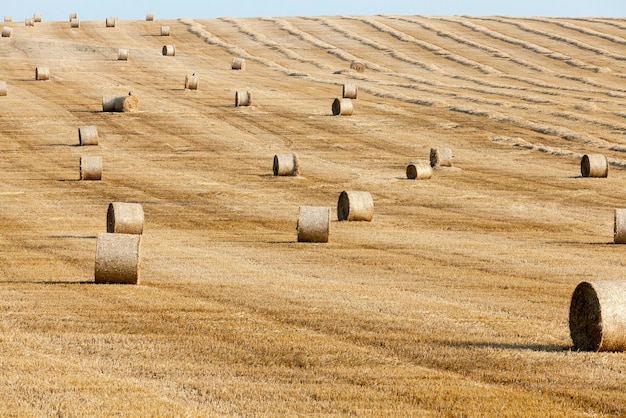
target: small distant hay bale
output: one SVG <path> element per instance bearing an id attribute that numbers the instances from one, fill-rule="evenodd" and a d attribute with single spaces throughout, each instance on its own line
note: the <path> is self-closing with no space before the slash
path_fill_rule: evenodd
<path id="1" fill-rule="evenodd" d="M 48 67 L 36 67 L 36 72 L 35 79 L 40 81 L 45 80 L 49 80 L 50 78 L 50 72 Z"/>
<path id="2" fill-rule="evenodd" d="M 341 115 L 342 116 L 349 116 L 353 114 L 353 105 L 351 99 L 345 98 L 335 98 L 332 104 L 332 114 L 335 116 Z"/>
<path id="3" fill-rule="evenodd" d="M 71 23 L 72 19 L 78 19 L 77 13 L 75 11 L 74 13 L 70 13 L 69 16 L 69 20 Z"/>
<path id="4" fill-rule="evenodd" d="M 13 28 L 9 27 L 3 27 L 1 36 L 4 38 L 12 38 L 13 36 Z"/>
<path id="5" fill-rule="evenodd" d="M 614 209 L 614 243 L 619 244 L 626 244 L 626 209 Z"/>
<path id="6" fill-rule="evenodd" d="M 170 26 L 161 26 L 160 29 L 160 35 L 163 36 L 170 36 Z"/>
<path id="7" fill-rule="evenodd" d="M 373 210 L 374 206 L 372 197 L 370 193 L 365 191 L 342 191 L 339 196 L 337 208 L 337 216 L 339 221 L 371 221 L 373 216 Z"/>
<path id="8" fill-rule="evenodd" d="M 432 177 L 433 170 L 430 164 L 426 163 L 416 163 L 412 162 L 408 164 L 406 170 L 406 174 L 408 179 L 418 180 L 422 180 L 429 179 Z"/>
<path id="9" fill-rule="evenodd" d="M 98 132 L 96 126 L 83 126 L 78 128 L 79 143 L 81 146 L 90 145 L 98 145 Z"/>
<path id="10" fill-rule="evenodd" d="M 34 23 L 35 23 L 33 18 L 26 18 L 25 21 L 25 26 L 28 27 L 34 27 Z"/>
<path id="11" fill-rule="evenodd" d="M 430 164 L 432 168 L 439 167 L 452 167 L 452 152 L 450 148 L 431 148 L 430 153 Z"/>
<path id="12" fill-rule="evenodd" d="M 33 20 L 35 23 L 39 23 L 43 21 L 42 20 L 41 14 L 37 13 L 36 12 L 33 16 Z"/>
<path id="13" fill-rule="evenodd" d="M 581 171 L 582 177 L 595 177 L 604 178 L 608 176 L 608 168 L 609 170 L 608 160 L 605 155 L 601 154 L 587 154 L 582 157 L 581 164 Z"/>
<path id="14" fill-rule="evenodd" d="M 7 85 L 5 81 L 0 81 L 0 96 L 7 96 L 8 92 Z"/>
<path id="15" fill-rule="evenodd" d="M 343 84 L 342 93 L 342 98 L 355 99 L 357 99 L 358 90 L 358 86 L 355 84 Z"/>
<path id="16" fill-rule="evenodd" d="M 231 69 L 236 70 L 245 70 L 245 64 L 246 66 L 245 59 L 239 57 L 235 57 L 232 62 Z"/>
<path id="17" fill-rule="evenodd" d="M 146 16 L 146 21 L 154 21 L 155 19 L 155 17 L 153 13 L 147 13 Z"/>
<path id="18" fill-rule="evenodd" d="M 102 180 L 102 157 L 98 156 L 81 156 L 80 161 L 80 180 Z"/>
<path id="19" fill-rule="evenodd" d="M 105 24 L 107 28 L 114 27 L 116 26 L 117 17 L 107 17 L 105 23 Z"/>
<path id="20" fill-rule="evenodd" d="M 299 161 L 297 155 L 294 153 L 286 153 L 284 154 L 278 154 L 274 155 L 273 164 L 273 172 L 274 176 L 297 176 L 299 173 Z"/>
<path id="21" fill-rule="evenodd" d="M 73 28 L 80 28 L 80 21 L 76 18 L 74 18 L 70 20 L 70 27 Z"/>
<path id="22" fill-rule="evenodd" d="M 4 18 L 4 22 L 12 22 L 12 17 L 8 15 L 5 15 Z"/>
<path id="23" fill-rule="evenodd" d="M 144 213 L 142 205 L 138 203 L 114 202 L 109 204 L 107 212 L 107 232 L 111 233 L 134 234 L 142 234 L 144 226 Z"/>
<path id="24" fill-rule="evenodd" d="M 190 75 L 188 73 L 185 78 L 185 89 L 196 90 L 198 89 L 199 84 L 199 80 L 198 76 L 194 73 Z"/>
<path id="25" fill-rule="evenodd" d="M 102 98 L 102 106 L 103 112 L 134 112 L 138 110 L 138 101 L 137 97 L 129 93 L 129 95 L 125 96 L 104 95 Z"/>
<path id="26" fill-rule="evenodd" d="M 570 306 L 569 319 L 570 334 L 575 349 L 583 351 L 626 351 L 626 280 L 601 280 L 588 282 L 584 281 L 578 284 L 573 293 Z"/>
<path id="27" fill-rule="evenodd" d="M 162 49 L 162 55 L 165 56 L 175 56 L 176 50 L 175 46 L 173 45 L 164 45 Z"/>
<path id="28" fill-rule="evenodd" d="M 363 73 L 365 69 L 365 65 L 361 62 L 356 60 L 353 60 L 350 65 L 350 69 L 360 73 Z"/>
<path id="29" fill-rule="evenodd" d="M 251 95 L 249 91 L 236 91 L 235 98 L 235 107 L 244 106 L 250 106 L 252 102 L 251 97 Z"/>
<path id="30" fill-rule="evenodd" d="M 123 61 L 127 61 L 129 57 L 129 50 L 127 49 L 118 49 L 117 56 L 117 60 Z"/>
<path id="31" fill-rule="evenodd" d="M 102 233 L 98 235 L 96 246 L 95 269 L 95 283 L 100 284 L 140 284 L 141 257 L 141 235 Z"/>
<path id="32" fill-rule="evenodd" d="M 297 236 L 298 242 L 326 243 L 329 239 L 330 215 L 331 207 L 301 206 L 299 209 L 299 216 L 296 227 L 297 231 Z"/>

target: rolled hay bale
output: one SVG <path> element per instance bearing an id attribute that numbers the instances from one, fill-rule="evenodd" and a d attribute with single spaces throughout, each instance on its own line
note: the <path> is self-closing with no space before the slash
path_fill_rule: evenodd
<path id="1" fill-rule="evenodd" d="M 0 96 L 7 96 L 8 92 L 7 85 L 5 81 L 0 81 Z"/>
<path id="2" fill-rule="evenodd" d="M 246 91 L 236 91 L 235 98 L 235 107 L 242 106 L 250 106 L 251 104 L 251 96 L 250 92 Z"/>
<path id="3" fill-rule="evenodd" d="M 115 27 L 116 25 L 117 18 L 115 17 L 107 17 L 105 23 L 105 24 L 107 28 L 111 27 Z"/>
<path id="4" fill-rule="evenodd" d="M 365 69 L 365 65 L 363 63 L 359 61 L 353 60 L 350 65 L 350 69 L 357 71 L 355 72 L 363 73 Z"/>
<path id="5" fill-rule="evenodd" d="M 70 23 L 73 19 L 78 19 L 77 14 L 77 13 L 73 12 L 75 13 L 70 13 L 69 15 L 69 19 Z"/>
<path id="6" fill-rule="evenodd" d="M 161 26 L 160 31 L 160 35 L 163 36 L 170 36 L 170 26 Z"/>
<path id="7" fill-rule="evenodd" d="M 132 95 L 129 92 L 129 95 L 125 96 L 104 95 L 102 98 L 102 106 L 103 112 L 134 112 L 138 110 L 138 101 L 137 97 Z"/>
<path id="8" fill-rule="evenodd" d="M 9 27 L 3 27 L 1 36 L 4 38 L 12 38 L 13 36 L 13 28 Z"/>
<path id="9" fill-rule="evenodd" d="M 28 27 L 34 27 L 34 23 L 35 23 L 33 18 L 26 18 L 25 21 L 25 26 Z"/>
<path id="10" fill-rule="evenodd" d="M 599 280 L 588 282 L 584 281 L 578 284 L 573 293 L 570 306 L 569 319 L 570 334 L 575 349 L 583 351 L 626 351 L 626 280 Z"/>
<path id="11" fill-rule="evenodd" d="M 330 217 L 330 207 L 302 206 L 299 209 L 299 216 L 296 229 L 297 229 L 298 242 L 307 242 L 324 243 L 328 242 L 329 237 Z"/>
<path id="12" fill-rule="evenodd" d="M 102 176 L 102 158 L 99 156 L 81 156 L 80 161 L 80 180 L 101 180 Z"/>
<path id="13" fill-rule="evenodd" d="M 76 18 L 74 18 L 70 20 L 70 27 L 73 28 L 80 28 L 80 21 Z"/>
<path id="14" fill-rule="evenodd" d="M 581 173 L 583 177 L 597 177 L 604 178 L 608 176 L 608 168 L 609 170 L 608 160 L 605 155 L 601 154 L 588 154 L 583 156 L 581 162 Z"/>
<path id="15" fill-rule="evenodd" d="M 8 15 L 5 15 L 4 18 L 4 22 L 12 22 L 12 17 Z"/>
<path id="16" fill-rule="evenodd" d="M 198 89 L 199 83 L 199 79 L 194 73 L 190 75 L 188 73 L 185 78 L 185 89 L 196 90 Z"/>
<path id="17" fill-rule="evenodd" d="M 619 244 L 626 244 L 626 209 L 614 209 L 614 243 Z"/>
<path id="18" fill-rule="evenodd" d="M 117 58 L 117 60 L 127 61 L 129 56 L 129 50 L 127 49 L 118 49 Z"/>
<path id="19" fill-rule="evenodd" d="M 141 257 L 141 235 L 125 234 L 100 233 L 97 239 L 95 265 L 95 283 L 100 284 L 140 284 Z"/>
<path id="20" fill-rule="evenodd" d="M 36 12 L 33 16 L 33 20 L 35 23 L 39 23 L 43 21 L 42 20 L 41 14 L 37 13 Z"/>
<path id="21" fill-rule="evenodd" d="M 407 179 L 420 180 L 431 179 L 433 170 L 429 164 L 425 163 L 416 163 L 412 162 L 407 165 L 406 171 Z"/>
<path id="22" fill-rule="evenodd" d="M 337 208 L 337 216 L 339 221 L 371 221 L 373 216 L 373 208 L 374 206 L 372 197 L 369 192 L 361 191 L 342 191 L 339 196 Z"/>
<path id="23" fill-rule="evenodd" d="M 50 75 L 49 68 L 47 67 L 36 67 L 36 74 L 35 79 L 38 80 L 48 80 L 50 79 Z"/>
<path id="24" fill-rule="evenodd" d="M 107 232 L 110 233 L 135 234 L 142 234 L 144 225 L 144 214 L 142 205 L 138 203 L 114 202 L 109 204 L 107 212 Z"/>
<path id="25" fill-rule="evenodd" d="M 237 57 L 235 57 L 232 62 L 231 69 L 236 70 L 245 70 L 245 59 Z"/>
<path id="26" fill-rule="evenodd" d="M 355 99 L 357 99 L 358 87 L 356 84 L 344 84 L 342 90 L 342 98 Z"/>
<path id="27" fill-rule="evenodd" d="M 333 100 L 332 108 L 332 112 L 334 116 L 340 115 L 343 116 L 349 116 L 353 114 L 353 105 L 351 99 L 345 98 L 337 98 Z"/>
<path id="28" fill-rule="evenodd" d="M 155 18 L 153 13 L 147 13 L 146 16 L 146 21 L 154 21 Z"/>
<path id="29" fill-rule="evenodd" d="M 78 128 L 79 143 L 81 146 L 88 145 L 98 145 L 98 132 L 96 126 L 83 126 Z"/>
<path id="30" fill-rule="evenodd" d="M 273 164 L 273 172 L 274 176 L 297 176 L 299 173 L 299 163 L 297 155 L 293 153 L 287 153 L 285 154 L 278 154 L 274 155 Z"/>
<path id="31" fill-rule="evenodd" d="M 430 153 L 430 163 L 431 167 L 452 167 L 452 153 L 450 148 L 431 148 Z"/>
<path id="32" fill-rule="evenodd" d="M 162 49 L 162 55 L 165 56 L 175 56 L 176 49 L 174 45 L 164 45 Z"/>

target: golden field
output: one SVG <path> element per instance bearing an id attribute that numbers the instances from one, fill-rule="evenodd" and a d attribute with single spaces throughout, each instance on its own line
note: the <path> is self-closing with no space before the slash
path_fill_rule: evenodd
<path id="1" fill-rule="evenodd" d="M 626 20 L 599 18 L 582 19 L 406 16 L 182 19 L 167 21 L 121 21 L 107 29 L 104 20 L 84 22 L 75 30 L 67 22 L 46 22 L 30 27 L 13 21 L 13 38 L 0 38 L 0 77 L 9 87 L 0 105 L 0 416 L 357 416 L 388 417 L 626 416 L 626 358 L 623 353 L 573 351 L 568 326 L 569 302 L 575 286 L 583 280 L 624 278 L 626 248 L 613 244 L 613 210 L 626 206 Z M 106 230 L 107 205 L 114 202 L 141 202 L 145 213 L 140 286 L 94 285 L 95 236 Z M 303 205 L 333 208 L 328 244 L 296 243 L 298 208 Z M 341 190 L 369 190 L 374 200 L 373 222 L 338 222 L 334 213 Z M 451 147 L 454 167 L 435 170 L 430 180 L 408 181 L 404 173 L 408 161 L 427 160 L 432 147 Z M 102 113 L 101 96 L 130 92 L 140 100 L 138 113 Z M 581 178 L 580 157 L 591 152 L 605 154 L 610 160 L 609 178 Z M 332 117 L 331 105 L 345 83 L 359 83 L 353 116 Z M 300 157 L 300 177 L 273 177 L 272 156 L 293 151 Z M 80 156 L 102 156 L 103 181 L 78 181 Z M 78 146 L 77 127 L 96 124 L 100 135 L 98 146 Z M 253 102 L 250 107 L 234 107 L 236 90 L 250 90 Z M 185 76 L 195 71 L 201 81 L 197 91 L 183 89 Z M 34 81 L 37 66 L 50 68 L 50 81 Z M 230 70 L 233 57 L 246 58 L 246 71 Z M 348 69 L 352 59 L 366 64 L 363 74 Z M 117 48 L 129 48 L 129 61 L 117 61 Z M 161 55 L 165 44 L 176 45 L 175 57 Z M 159 36 L 161 25 L 171 26 L 170 37 Z"/>

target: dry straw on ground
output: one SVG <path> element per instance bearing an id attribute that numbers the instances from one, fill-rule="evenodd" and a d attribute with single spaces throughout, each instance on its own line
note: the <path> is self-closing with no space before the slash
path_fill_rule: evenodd
<path id="1" fill-rule="evenodd" d="M 5 81 L 0 81 L 0 96 L 7 96 L 8 92 L 7 85 Z"/>
<path id="2" fill-rule="evenodd" d="M 430 161 L 431 167 L 452 167 L 452 152 L 450 148 L 431 148 L 430 153 Z"/>
<path id="3" fill-rule="evenodd" d="M 353 99 L 357 99 L 358 90 L 358 86 L 354 83 L 349 83 L 351 84 L 343 84 L 342 93 L 342 97 L 344 98 Z"/>
<path id="4" fill-rule="evenodd" d="M 614 209 L 614 243 L 619 244 L 626 244 L 626 209 Z"/>
<path id="5" fill-rule="evenodd" d="M 433 171 L 431 165 L 427 163 L 414 163 L 412 162 L 407 165 L 406 171 L 407 179 L 421 180 L 430 179 Z"/>
<path id="6" fill-rule="evenodd" d="M 12 38 L 13 36 L 13 28 L 9 27 L 3 27 L 1 36 L 4 38 Z"/>
<path id="7" fill-rule="evenodd" d="M 105 22 L 105 26 L 108 28 L 117 26 L 116 25 L 116 20 L 118 20 L 114 17 L 107 17 Z"/>
<path id="8" fill-rule="evenodd" d="M 365 65 L 361 62 L 359 61 L 353 60 L 350 65 L 350 69 L 360 73 L 363 73 L 365 69 Z"/>
<path id="9" fill-rule="evenodd" d="M 276 154 L 273 159 L 273 170 L 274 176 L 297 176 L 299 173 L 299 161 L 297 155 L 294 153 L 287 153 L 283 154 Z"/>
<path id="10" fill-rule="evenodd" d="M 107 232 L 111 233 L 134 234 L 142 234 L 144 227 L 144 213 L 142 205 L 138 203 L 117 202 L 113 202 L 109 204 L 107 212 Z"/>
<path id="11" fill-rule="evenodd" d="M 147 13 L 146 16 L 146 21 L 154 21 L 155 19 L 155 17 L 153 13 Z"/>
<path id="12" fill-rule="evenodd" d="M 51 79 L 50 78 L 50 72 L 48 67 L 36 67 L 36 71 L 35 78 L 37 80 L 43 81 Z"/>
<path id="13" fill-rule="evenodd" d="M 341 115 L 342 116 L 349 116 L 353 114 L 353 105 L 351 99 L 343 98 L 335 98 L 332 104 L 332 114 L 335 116 Z"/>
<path id="14" fill-rule="evenodd" d="M 161 26 L 160 31 L 160 35 L 163 36 L 170 36 L 170 26 Z"/>
<path id="15" fill-rule="evenodd" d="M 581 173 L 582 177 L 595 177 L 604 178 L 608 176 L 608 160 L 605 155 L 601 154 L 587 154 L 582 156 L 581 163 Z"/>
<path id="16" fill-rule="evenodd" d="M 339 221 L 371 221 L 373 216 L 374 203 L 371 194 L 365 191 L 342 191 L 339 196 L 337 207 L 337 217 Z"/>
<path id="17" fill-rule="evenodd" d="M 74 18 L 70 20 L 70 27 L 73 28 L 80 28 L 80 21 L 76 18 Z"/>
<path id="18" fill-rule="evenodd" d="M 245 70 L 245 59 L 237 57 L 234 57 L 231 65 L 231 69 L 236 70 Z"/>
<path id="19" fill-rule="evenodd" d="M 102 108 L 103 112 L 136 112 L 138 109 L 138 98 L 135 96 L 130 94 L 125 96 L 105 95 L 102 98 Z"/>
<path id="20" fill-rule="evenodd" d="M 83 126 L 78 128 L 78 132 L 79 142 L 80 145 L 98 145 L 98 131 L 96 126 L 91 125 L 89 126 Z"/>
<path id="21" fill-rule="evenodd" d="M 252 104 L 251 95 L 249 91 L 236 91 L 235 96 L 235 107 L 244 106 L 249 106 Z"/>
<path id="22" fill-rule="evenodd" d="M 127 61 L 129 56 L 129 50 L 127 49 L 118 49 L 117 56 L 117 60 L 123 61 Z"/>
<path id="23" fill-rule="evenodd" d="M 571 299 L 569 318 L 570 333 L 575 349 L 586 351 L 626 351 L 626 280 L 598 280 L 600 281 L 582 282 L 576 287 Z"/>
<path id="24" fill-rule="evenodd" d="M 193 90 L 197 90 L 199 86 L 199 80 L 198 76 L 194 73 L 190 75 L 188 73 L 185 77 L 185 89 Z"/>
<path id="25" fill-rule="evenodd" d="M 175 56 L 176 53 L 176 49 L 174 45 L 164 45 L 162 48 L 162 55 L 165 56 Z"/>
<path id="26" fill-rule="evenodd" d="M 326 243 L 329 239 L 330 215 L 331 207 L 301 206 L 299 209 L 299 216 L 296 227 L 297 231 L 297 236 L 298 242 L 307 242 Z"/>
<path id="27" fill-rule="evenodd" d="M 141 257 L 141 235 L 125 234 L 100 233 L 97 238 L 95 264 L 95 283 L 102 284 L 140 284 Z"/>
<path id="28" fill-rule="evenodd" d="M 81 156 L 80 161 L 80 180 L 102 180 L 102 157 L 98 156 Z"/>

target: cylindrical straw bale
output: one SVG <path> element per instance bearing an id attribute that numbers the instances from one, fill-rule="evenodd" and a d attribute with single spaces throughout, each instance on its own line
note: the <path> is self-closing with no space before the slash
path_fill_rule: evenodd
<path id="1" fill-rule="evenodd" d="M 614 209 L 614 243 L 619 244 L 626 244 L 626 209 Z"/>
<path id="2" fill-rule="evenodd" d="M 591 282 L 582 281 L 576 288 L 573 293 L 570 306 L 569 319 L 570 333 L 575 349 L 586 351 L 626 351 L 626 280 L 599 280 Z"/>
<path id="3" fill-rule="evenodd" d="M 353 114 L 353 105 L 351 99 L 345 98 L 337 98 L 333 100 L 332 108 L 332 112 L 334 116 L 340 115 L 345 116 L 349 116 Z"/>
<path id="4" fill-rule="evenodd" d="M 37 23 L 43 22 L 42 21 L 42 19 L 41 14 L 37 13 L 36 12 L 33 16 L 33 21 Z"/>
<path id="5" fill-rule="evenodd" d="M 328 242 L 329 237 L 330 215 L 330 207 L 301 206 L 299 209 L 299 216 L 297 224 L 297 228 L 298 242 L 307 242 L 324 243 Z"/>
<path id="6" fill-rule="evenodd" d="M 154 21 L 154 14 L 152 13 L 147 13 L 146 16 L 146 21 Z"/>
<path id="7" fill-rule="evenodd" d="M 369 192 L 361 191 L 342 191 L 339 196 L 337 208 L 337 216 L 339 221 L 371 221 L 373 216 L 373 208 L 374 206 L 372 197 Z"/>
<path id="8" fill-rule="evenodd" d="M 104 95 L 102 98 L 102 108 L 103 112 L 114 112 L 115 110 L 115 105 L 118 98 L 118 96 L 112 95 Z"/>
<path id="9" fill-rule="evenodd" d="M 170 26 L 161 26 L 160 31 L 160 35 L 163 36 L 170 36 Z"/>
<path id="10" fill-rule="evenodd" d="M 78 13 L 73 12 L 75 13 L 70 13 L 69 16 L 69 21 L 71 21 L 73 19 L 78 19 L 77 14 Z"/>
<path id="11" fill-rule="evenodd" d="M 102 158 L 99 156 L 81 156 L 80 161 L 80 180 L 101 180 L 102 176 Z"/>
<path id="12" fill-rule="evenodd" d="M 297 155 L 293 153 L 289 153 L 285 154 L 275 154 L 273 161 L 273 170 L 274 176 L 297 176 L 299 173 L 299 163 Z"/>
<path id="13" fill-rule="evenodd" d="M 0 81 L 0 96 L 7 96 L 8 92 L 7 85 L 5 81 Z"/>
<path id="14" fill-rule="evenodd" d="M 234 57 L 232 63 L 231 68 L 234 70 L 245 70 L 245 59 L 238 57 Z"/>
<path id="15" fill-rule="evenodd" d="M 365 65 L 361 62 L 359 61 L 353 60 L 350 65 L 350 69 L 354 70 L 360 73 L 363 73 L 365 69 Z"/>
<path id="16" fill-rule="evenodd" d="M 162 49 L 162 55 L 165 56 L 175 56 L 176 49 L 174 45 L 164 45 Z"/>
<path id="17" fill-rule="evenodd" d="M 433 170 L 431 166 L 427 163 L 416 163 L 410 162 L 406 169 L 406 174 L 408 179 L 420 180 L 431 179 Z"/>
<path id="18" fill-rule="evenodd" d="M 190 75 L 188 73 L 185 78 L 185 88 L 188 89 L 193 90 L 197 90 L 199 85 L 199 79 L 194 73 Z"/>
<path id="19" fill-rule="evenodd" d="M 98 132 L 96 126 L 83 126 L 78 128 L 79 144 L 84 146 L 85 145 L 98 145 Z"/>
<path id="20" fill-rule="evenodd" d="M 13 36 L 13 28 L 9 27 L 3 27 L 1 36 L 7 38 L 12 38 Z"/>
<path id="21" fill-rule="evenodd" d="M 141 235 L 102 233 L 98 235 L 96 246 L 95 271 L 95 283 L 100 284 L 140 284 L 141 257 Z"/>
<path id="22" fill-rule="evenodd" d="M 135 234 L 142 234 L 144 225 L 144 214 L 142 205 L 138 203 L 114 202 L 109 204 L 107 212 L 107 232 L 112 233 Z"/>
<path id="23" fill-rule="evenodd" d="M 430 153 L 430 163 L 431 167 L 452 167 L 452 152 L 450 148 L 431 148 Z"/>
<path id="24" fill-rule="evenodd" d="M 127 61 L 129 56 L 129 50 L 127 49 L 118 49 L 117 58 L 117 60 Z"/>
<path id="25" fill-rule="evenodd" d="M 80 21 L 76 18 L 74 18 L 70 20 L 70 27 L 73 28 L 80 28 Z"/>
<path id="26" fill-rule="evenodd" d="M 605 155 L 601 154 L 589 154 L 583 156 L 581 162 L 581 173 L 583 177 L 608 177 L 608 168 L 609 170 L 608 160 Z"/>
<path id="27" fill-rule="evenodd" d="M 12 22 L 12 17 L 8 15 L 5 15 L 4 18 L 4 22 Z"/>
<path id="28" fill-rule="evenodd" d="M 25 21 L 25 26 L 30 27 L 34 27 L 34 23 L 35 23 L 33 18 L 26 18 Z"/>
<path id="29" fill-rule="evenodd" d="M 353 99 L 357 99 L 358 87 L 356 84 L 344 84 L 342 90 L 342 97 L 344 98 Z"/>
<path id="30" fill-rule="evenodd" d="M 138 100 L 136 96 L 130 95 L 130 92 L 128 96 L 119 96 L 121 97 L 110 95 L 104 95 L 102 98 L 102 106 L 103 112 L 134 112 L 138 110 Z"/>
<path id="31" fill-rule="evenodd" d="M 236 107 L 241 106 L 250 106 L 251 104 L 251 96 L 250 92 L 246 91 L 236 91 L 235 98 L 235 105 Z"/>
<path id="32" fill-rule="evenodd" d="M 36 80 L 49 80 L 50 76 L 49 68 L 47 67 L 36 67 Z"/>
<path id="33" fill-rule="evenodd" d="M 116 20 L 118 20 L 114 17 L 107 17 L 105 23 L 107 28 L 110 27 L 115 27 L 116 25 Z"/>

